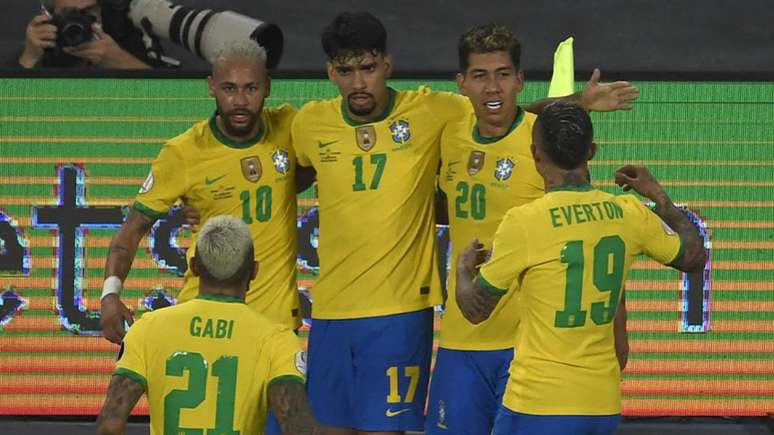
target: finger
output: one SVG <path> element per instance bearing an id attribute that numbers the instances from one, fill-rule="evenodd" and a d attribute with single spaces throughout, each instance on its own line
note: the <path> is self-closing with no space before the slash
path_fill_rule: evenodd
<path id="1" fill-rule="evenodd" d="M 49 24 L 43 24 L 38 26 L 33 30 L 37 34 L 50 34 L 56 36 L 58 30 L 56 26 Z"/>
<path id="2" fill-rule="evenodd" d="M 629 82 L 625 81 L 617 81 L 610 83 L 606 84 L 607 87 L 608 85 L 611 89 L 615 90 L 618 90 L 626 88 L 631 86 Z"/>
<path id="3" fill-rule="evenodd" d="M 592 73 L 592 75 L 588 82 L 589 85 L 593 85 L 598 84 L 601 74 L 599 69 L 595 68 Z"/>
<path id="4" fill-rule="evenodd" d="M 44 14 L 40 13 L 42 14 L 37 15 L 31 20 L 31 24 L 39 24 L 47 22 L 51 19 L 48 15 Z"/>
<path id="5" fill-rule="evenodd" d="M 625 110 L 627 111 L 633 109 L 634 105 L 635 104 L 629 103 L 622 103 L 617 106 L 618 111 L 619 110 Z"/>
<path id="6" fill-rule="evenodd" d="M 639 89 L 635 87 L 626 87 L 616 91 L 616 96 L 620 99 L 636 99 L 639 95 Z"/>
<path id="7" fill-rule="evenodd" d="M 102 28 L 101 24 L 97 23 L 93 23 L 92 25 L 92 29 L 98 40 L 99 39 L 103 39 L 106 35 Z"/>

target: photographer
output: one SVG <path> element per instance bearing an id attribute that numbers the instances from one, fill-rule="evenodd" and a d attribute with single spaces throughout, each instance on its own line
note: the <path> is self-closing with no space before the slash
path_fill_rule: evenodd
<path id="1" fill-rule="evenodd" d="M 108 19 L 108 11 L 96 0 L 52 0 L 53 14 L 41 5 L 42 12 L 33 18 L 27 26 L 24 49 L 17 62 L 26 69 L 45 67 L 93 67 L 111 69 L 150 69 L 151 60 L 145 57 L 141 33 L 138 29 L 120 28 L 125 26 L 105 25 L 103 30 L 103 21 L 120 22 L 121 17 Z"/>

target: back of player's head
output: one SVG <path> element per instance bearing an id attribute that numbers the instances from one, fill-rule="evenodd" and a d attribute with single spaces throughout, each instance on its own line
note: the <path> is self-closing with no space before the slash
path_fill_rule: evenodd
<path id="1" fill-rule="evenodd" d="M 385 28 L 379 19 L 367 12 L 343 12 L 336 16 L 331 23 L 326 26 L 322 34 L 322 44 L 329 61 L 348 58 L 365 54 L 386 54 L 386 44 L 387 36 Z"/>
<path id="2" fill-rule="evenodd" d="M 577 105 L 561 101 L 557 101 L 548 105 L 537 118 L 536 126 L 540 139 L 540 146 L 554 164 L 559 167 L 566 170 L 576 169 L 588 160 L 593 138 L 593 128 L 589 114 L 582 108 Z"/>
<path id="3" fill-rule="evenodd" d="M 508 52 L 514 67 L 516 70 L 520 70 L 520 63 L 521 47 L 520 43 L 512 33 L 505 27 L 499 24 L 489 23 L 491 24 L 478 25 L 471 28 L 461 35 L 458 44 L 458 51 L 460 72 L 464 74 L 469 65 L 469 56 L 474 53 L 488 53 L 502 51 Z"/>
<path id="4" fill-rule="evenodd" d="M 244 283 L 252 273 L 254 265 L 254 248 L 249 229 L 243 221 L 231 216 L 217 216 L 209 219 L 201 229 L 196 245 L 195 262 L 202 282 L 217 287 L 233 287 Z"/>
<path id="5" fill-rule="evenodd" d="M 264 47 L 260 45 L 252 39 L 245 39 L 235 42 L 230 42 L 222 46 L 217 52 L 213 66 L 214 69 L 225 61 L 236 59 L 245 59 L 254 61 L 258 64 L 265 64 L 267 59 L 267 53 Z"/>

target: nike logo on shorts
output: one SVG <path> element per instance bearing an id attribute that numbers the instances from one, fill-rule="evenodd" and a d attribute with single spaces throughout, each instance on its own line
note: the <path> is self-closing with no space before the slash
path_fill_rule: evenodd
<path id="1" fill-rule="evenodd" d="M 393 417 L 401 414 L 407 412 L 411 411 L 411 409 L 403 409 L 395 411 L 393 411 L 389 409 L 387 409 L 385 413 L 386 416 L 389 417 Z"/>

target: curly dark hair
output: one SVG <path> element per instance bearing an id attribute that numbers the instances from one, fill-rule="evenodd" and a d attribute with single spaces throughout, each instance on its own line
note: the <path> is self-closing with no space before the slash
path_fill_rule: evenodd
<path id="1" fill-rule="evenodd" d="M 464 73 L 467 69 L 469 65 L 469 56 L 473 53 L 487 53 L 499 51 L 507 51 L 516 70 L 520 70 L 520 64 L 521 46 L 519 41 L 506 27 L 498 24 L 491 23 L 482 25 L 474 26 L 461 35 L 458 44 L 458 51 L 460 72 Z"/>
<path id="2" fill-rule="evenodd" d="M 321 38 L 323 49 L 330 61 L 350 58 L 368 53 L 375 54 L 386 54 L 386 42 L 387 36 L 385 28 L 379 19 L 367 12 L 343 12 L 336 16 L 330 24 L 323 30 Z"/>
<path id="3" fill-rule="evenodd" d="M 593 137 L 593 126 L 589 115 L 584 109 L 577 105 L 562 101 L 557 101 L 548 105 L 537 118 L 537 128 L 542 142 L 541 147 L 548 155 L 552 162 L 561 168 L 567 170 L 576 169 L 587 160 Z"/>

